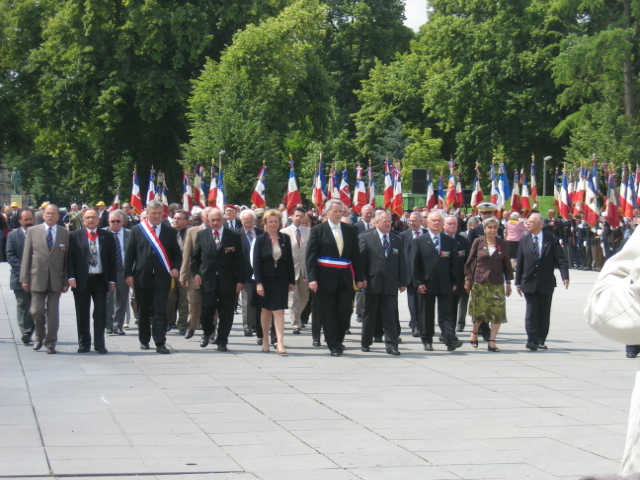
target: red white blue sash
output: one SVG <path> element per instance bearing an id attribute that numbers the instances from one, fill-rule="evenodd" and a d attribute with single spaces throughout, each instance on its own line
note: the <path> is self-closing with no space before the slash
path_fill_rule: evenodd
<path id="1" fill-rule="evenodd" d="M 154 228 L 152 228 L 147 220 L 140 221 L 140 228 L 158 257 L 169 273 L 171 272 L 171 263 L 167 253 L 164 247 L 157 236 Z"/>
<path id="2" fill-rule="evenodd" d="M 326 257 L 318 257 L 317 264 L 321 266 L 333 268 L 349 268 L 351 264 L 351 261 L 338 258 Z"/>

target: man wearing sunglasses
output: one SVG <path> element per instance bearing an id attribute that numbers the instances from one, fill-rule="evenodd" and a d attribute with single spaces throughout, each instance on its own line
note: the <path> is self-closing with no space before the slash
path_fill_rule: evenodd
<path id="1" fill-rule="evenodd" d="M 124 253 L 129 239 L 130 229 L 123 227 L 128 221 L 128 215 L 122 210 L 116 210 L 109 213 L 109 227 L 103 229 L 113 234 L 116 250 L 116 287 L 108 292 L 107 301 L 107 323 L 106 330 L 107 334 L 125 335 L 123 328 L 125 322 L 125 318 L 130 315 L 128 306 L 129 298 L 129 288 L 124 279 Z"/>

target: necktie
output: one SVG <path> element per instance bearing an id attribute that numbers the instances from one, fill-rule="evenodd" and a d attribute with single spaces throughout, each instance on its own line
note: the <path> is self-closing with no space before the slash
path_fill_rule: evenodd
<path id="1" fill-rule="evenodd" d="M 533 235 L 533 242 L 534 252 L 537 260 L 539 258 L 540 250 L 539 248 L 538 237 L 537 235 Z"/>
<path id="2" fill-rule="evenodd" d="M 152 227 L 154 228 L 154 232 L 158 238 L 159 236 L 159 225 Z"/>
<path id="3" fill-rule="evenodd" d="M 300 246 L 301 242 L 301 233 L 299 227 L 298 229 L 297 227 L 295 236 L 297 243 L 297 245 Z"/>
<path id="4" fill-rule="evenodd" d="M 47 230 L 46 237 L 49 253 L 53 248 L 53 242 L 52 227 L 48 227 Z"/>
<path id="5" fill-rule="evenodd" d="M 249 243 L 252 243 L 253 237 L 253 232 L 251 231 L 247 231 L 247 236 Z"/>
<path id="6" fill-rule="evenodd" d="M 368 226 L 370 225 L 369 223 L 365 223 L 365 230 L 367 230 L 371 227 Z"/>
<path id="7" fill-rule="evenodd" d="M 344 245 L 343 242 L 343 238 L 342 238 L 340 226 L 336 225 L 337 226 L 333 226 L 334 234 L 339 253 L 341 256 L 342 254 Z"/>
<path id="8" fill-rule="evenodd" d="M 117 271 L 121 271 L 123 268 L 123 260 L 121 248 L 121 244 L 117 233 L 114 233 L 115 242 L 116 250 L 116 265 Z"/>
<path id="9" fill-rule="evenodd" d="M 220 245 L 220 238 L 219 233 L 220 232 L 216 231 L 214 233 L 214 242 L 216 249 L 219 249 Z"/>
<path id="10" fill-rule="evenodd" d="M 384 251 L 385 257 L 388 257 L 389 249 L 389 244 L 387 234 L 383 235 L 383 244 L 382 244 Z"/>
<path id="11" fill-rule="evenodd" d="M 88 231 L 89 245 L 89 250 L 90 256 L 88 262 L 90 266 L 95 267 L 98 263 L 98 253 L 96 241 L 97 237 L 97 232 Z"/>
<path id="12" fill-rule="evenodd" d="M 418 230 L 414 232 L 415 237 L 413 238 L 418 238 L 420 235 L 420 231 Z"/>
<path id="13" fill-rule="evenodd" d="M 438 253 L 440 253 L 440 244 L 439 235 L 437 235 L 433 237 L 433 243 Z"/>

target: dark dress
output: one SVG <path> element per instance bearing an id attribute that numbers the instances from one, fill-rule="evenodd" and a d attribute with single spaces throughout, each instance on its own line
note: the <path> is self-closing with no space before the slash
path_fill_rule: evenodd
<path id="1" fill-rule="evenodd" d="M 278 242 L 281 252 L 281 257 L 274 261 L 273 249 L 269 234 L 265 232 L 256 238 L 253 248 L 253 266 L 256 285 L 262 284 L 265 292 L 264 296 L 255 295 L 260 307 L 271 311 L 282 310 L 288 308 L 288 293 L 290 284 L 295 284 L 295 273 L 290 240 L 290 236 L 279 233 Z"/>

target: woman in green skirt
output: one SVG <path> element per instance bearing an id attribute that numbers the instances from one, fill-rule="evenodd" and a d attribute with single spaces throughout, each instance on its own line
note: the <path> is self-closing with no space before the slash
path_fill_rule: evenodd
<path id="1" fill-rule="evenodd" d="M 495 342 L 501 323 L 507 322 L 506 313 L 506 301 L 505 296 L 511 296 L 511 285 L 514 275 L 508 252 L 508 244 L 503 238 L 497 238 L 499 223 L 495 217 L 489 217 L 483 221 L 485 235 L 478 238 L 473 243 L 465 268 L 465 289 L 470 296 L 469 312 L 473 320 L 473 327 L 470 338 L 470 343 L 474 348 L 478 348 L 478 326 L 483 322 L 491 323 L 491 332 L 487 350 L 494 352 L 500 351 Z"/>

